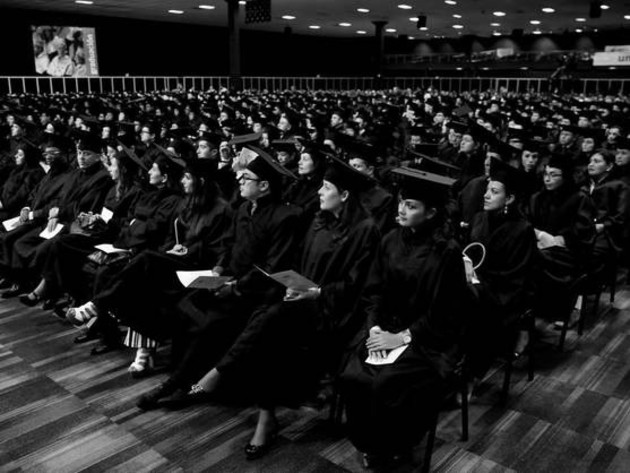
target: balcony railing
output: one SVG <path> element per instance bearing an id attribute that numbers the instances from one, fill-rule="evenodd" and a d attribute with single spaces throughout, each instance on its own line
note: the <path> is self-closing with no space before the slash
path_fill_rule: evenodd
<path id="1" fill-rule="evenodd" d="M 290 90 L 359 90 L 400 88 L 421 89 L 431 87 L 446 91 L 497 90 L 540 93 L 550 91 L 552 86 L 548 78 L 523 77 L 519 78 L 479 77 L 318 77 L 282 77 L 249 76 L 238 79 L 239 86 L 246 89 L 277 91 Z M 229 77 L 223 76 L 204 77 L 150 76 L 135 77 L 107 76 L 88 78 L 59 78 L 35 76 L 22 77 L 10 76 L 0 76 L 0 96 L 10 94 L 93 93 L 97 94 L 121 91 L 140 93 L 146 92 L 169 91 L 180 89 L 191 90 L 217 90 L 234 84 Z M 611 94 L 630 93 L 630 79 L 596 79 L 579 79 L 554 82 L 553 86 L 565 91 L 590 94 Z"/>

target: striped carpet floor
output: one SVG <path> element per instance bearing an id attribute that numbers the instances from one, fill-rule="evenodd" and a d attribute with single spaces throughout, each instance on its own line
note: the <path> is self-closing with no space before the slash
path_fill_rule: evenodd
<path id="1" fill-rule="evenodd" d="M 309 408 L 280 411 L 281 430 L 278 444 L 265 459 L 247 463 L 241 450 L 250 438 L 255 420 L 255 409 L 207 405 L 176 412 L 165 410 L 142 412 L 135 408 L 135 398 L 167 376 L 163 373 L 138 381 L 129 378 L 125 370 L 133 354 L 123 351 L 92 357 L 87 346 L 73 344 L 77 329 L 38 308 L 25 308 L 14 300 L 1 300 L 0 305 L 0 472 L 204 472 L 363 472 L 357 453 L 339 430 L 327 423 L 328 411 Z M 588 322 L 585 334 L 579 340 L 571 330 L 564 354 L 544 342 L 539 346 L 536 380 L 527 383 L 523 370 L 515 371 L 508 406 L 498 405 L 502 374 L 499 369 L 483 383 L 470 411 L 470 441 L 460 442 L 460 410 L 442 412 L 433 459 L 433 472 L 630 472 L 630 291 L 626 286 L 619 291 L 613 308 L 604 296 L 598 317 Z M 417 471 L 423 449 L 421 445 L 414 465 L 400 466 L 397 471 Z M 547 341 L 553 344 L 555 333 Z"/>

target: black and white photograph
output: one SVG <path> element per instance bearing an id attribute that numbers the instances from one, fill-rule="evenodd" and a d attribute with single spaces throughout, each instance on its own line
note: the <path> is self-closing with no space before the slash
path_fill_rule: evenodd
<path id="1" fill-rule="evenodd" d="M 3 0 L 0 4 L 0 40 L 5 45 L 0 74 L 0 472 L 75 473 L 203 472 L 218 473 L 627 473 L 630 469 L 630 2 L 618 0 L 168 0 Z"/>

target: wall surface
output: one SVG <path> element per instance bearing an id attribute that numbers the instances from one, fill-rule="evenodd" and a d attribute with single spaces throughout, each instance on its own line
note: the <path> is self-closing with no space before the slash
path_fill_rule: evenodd
<path id="1" fill-rule="evenodd" d="M 0 40 L 3 45 L 3 59 L 0 63 L 0 75 L 34 75 L 30 25 L 41 25 L 92 26 L 96 28 L 100 75 L 228 75 L 228 28 L 209 27 L 80 15 L 52 14 L 34 11 L 19 11 L 0 8 Z M 373 38 L 340 39 L 278 33 L 264 33 L 241 30 L 242 75 L 371 75 L 374 69 L 372 60 Z"/>

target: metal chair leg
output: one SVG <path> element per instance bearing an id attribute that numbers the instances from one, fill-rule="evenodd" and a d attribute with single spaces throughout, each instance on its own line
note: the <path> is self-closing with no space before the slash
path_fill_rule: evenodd
<path id="1" fill-rule="evenodd" d="M 435 442 L 438 420 L 438 413 L 436 412 L 430 429 L 427 436 L 427 440 L 423 462 L 422 469 L 422 473 L 429 473 L 431 468 L 431 460 Z"/>
<path id="2" fill-rule="evenodd" d="M 513 368 L 513 356 L 509 356 L 509 357 L 505 365 L 505 372 L 502 391 L 501 396 L 501 400 L 502 404 L 506 405 L 509 397 L 510 384 L 511 380 L 511 376 Z"/>
<path id="3" fill-rule="evenodd" d="M 461 414 L 462 430 L 461 441 L 468 441 L 469 435 L 469 412 L 468 391 L 468 387 L 466 379 L 462 379 L 461 392 L 462 401 L 461 402 Z"/>
<path id="4" fill-rule="evenodd" d="M 580 309 L 578 321 L 578 328 L 577 332 L 580 337 L 583 333 L 586 316 L 586 312 L 588 300 L 588 296 L 585 292 L 582 296 L 582 303 Z"/>

